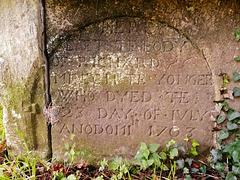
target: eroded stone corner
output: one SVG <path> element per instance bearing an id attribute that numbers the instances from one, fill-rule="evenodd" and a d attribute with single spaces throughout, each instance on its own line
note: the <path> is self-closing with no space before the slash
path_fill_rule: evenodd
<path id="1" fill-rule="evenodd" d="M 30 151 L 37 152 L 38 157 L 42 158 L 46 158 L 48 154 L 48 143 L 47 128 L 44 116 L 42 112 L 45 103 L 44 94 L 44 75 L 43 64 L 44 64 L 41 45 L 41 34 L 40 3 L 38 0 L 30 1 L 26 0 L 19 2 L 12 0 L 6 1 L 0 0 L 0 7 L 1 9 L 0 16 L 2 20 L 0 26 L 1 49 L 0 52 L 1 63 L 0 68 L 0 83 L 1 91 L 0 100 L 4 107 L 4 117 L 3 119 L 6 131 L 6 139 L 9 150 L 15 155 L 26 152 L 26 151 L 23 141 L 18 133 L 18 130 L 22 134 L 30 150 Z"/>

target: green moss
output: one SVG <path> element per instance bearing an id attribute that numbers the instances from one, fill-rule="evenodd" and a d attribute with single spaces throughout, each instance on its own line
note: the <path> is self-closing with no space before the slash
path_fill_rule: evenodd
<path id="1" fill-rule="evenodd" d="M 7 103 L 5 109 L 6 107 L 6 111 L 8 114 L 8 125 L 11 126 L 11 124 L 15 124 L 13 125 L 18 129 L 9 129 L 13 132 L 11 132 L 11 136 L 16 136 L 14 137 L 19 138 L 17 134 L 17 130 L 18 130 L 22 133 L 25 139 L 26 137 L 27 145 L 28 143 L 31 149 L 33 145 L 32 131 L 31 133 L 32 128 L 32 124 L 31 105 L 31 90 L 29 90 L 23 85 L 19 83 L 16 83 L 14 84 L 9 85 L 7 90 L 8 94 L 5 96 L 5 100 Z"/>
<path id="2" fill-rule="evenodd" d="M 3 108 L 1 104 L 0 105 L 0 120 L 2 120 L 3 114 Z"/>
<path id="3" fill-rule="evenodd" d="M 2 120 L 3 116 L 3 107 L 0 103 L 0 142 L 4 141 L 5 139 L 5 131 L 3 123 L 3 118 Z"/>
<path id="4" fill-rule="evenodd" d="M 8 109 L 12 109 L 17 112 L 20 112 L 24 110 L 25 111 L 29 111 L 26 108 L 30 102 L 31 100 L 30 92 L 24 86 L 19 83 L 20 84 L 11 84 L 8 89 L 8 93 L 6 98 L 8 103 Z"/>

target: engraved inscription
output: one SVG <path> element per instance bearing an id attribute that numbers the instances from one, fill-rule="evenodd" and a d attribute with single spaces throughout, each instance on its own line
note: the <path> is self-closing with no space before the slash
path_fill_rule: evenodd
<path id="1" fill-rule="evenodd" d="M 165 24 L 136 18 L 122 17 L 123 18 L 110 19 L 90 25 L 83 30 L 69 35 L 69 41 L 63 43 L 50 60 L 51 90 L 53 105 L 57 112 L 56 116 L 59 121 L 53 124 L 53 132 L 65 142 L 70 134 L 76 134 L 76 144 L 81 148 L 102 152 L 101 147 L 106 147 L 110 152 L 114 150 L 117 154 L 126 153 L 135 154 L 140 142 L 154 142 L 164 144 L 172 138 L 181 142 L 185 136 L 192 138 L 205 145 L 211 145 L 212 127 L 209 114 L 212 109 L 213 87 L 211 71 L 205 59 L 195 46 L 179 31 Z M 206 135 L 201 137 L 199 133 Z M 53 142 L 57 141 L 56 137 Z"/>
<path id="2" fill-rule="evenodd" d="M 90 124 L 70 124 L 72 125 L 67 124 L 63 124 L 59 131 L 59 134 L 66 133 L 70 133 L 78 135 L 80 134 L 93 135 L 104 135 L 121 136 L 130 136 L 132 132 L 131 131 L 131 125 L 108 125 Z"/>

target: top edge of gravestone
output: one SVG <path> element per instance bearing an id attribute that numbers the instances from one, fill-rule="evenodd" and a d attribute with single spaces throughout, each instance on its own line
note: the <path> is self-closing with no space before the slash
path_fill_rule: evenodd
<path id="1" fill-rule="evenodd" d="M 233 28 L 238 26 L 239 13 L 237 13 L 240 6 L 240 2 L 230 1 L 185 1 L 177 2 L 164 0 L 160 1 L 107 1 L 101 0 L 103 1 L 92 0 L 94 1 L 84 0 L 80 1 L 78 0 L 68 1 L 58 0 L 60 1 L 52 0 L 47 0 L 46 3 L 47 37 L 48 51 L 49 53 L 58 43 L 58 38 L 67 33 L 75 29 L 81 29 L 95 22 L 105 21 L 105 19 L 109 19 L 126 16 L 138 17 L 140 18 L 147 19 L 159 22 L 164 22 L 184 33 L 188 37 L 192 39 L 196 42 L 200 41 L 203 39 L 210 41 L 217 41 L 229 39 L 229 38 L 225 36 L 226 32 L 230 32 Z M 223 36 L 219 36 L 215 29 L 221 29 Z"/>

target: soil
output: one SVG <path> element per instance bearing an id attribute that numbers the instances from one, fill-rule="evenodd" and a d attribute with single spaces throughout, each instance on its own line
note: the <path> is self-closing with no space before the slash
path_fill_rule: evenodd
<path id="1" fill-rule="evenodd" d="M 53 176 L 53 172 L 61 170 L 61 171 L 66 177 L 70 175 L 71 174 L 77 174 L 81 177 L 78 179 L 85 180 L 90 180 L 99 176 L 103 175 L 104 179 L 106 180 L 111 178 L 114 174 L 109 171 L 106 169 L 102 171 L 99 171 L 99 167 L 95 166 L 89 165 L 86 163 L 80 163 L 74 166 L 66 167 L 62 164 L 54 166 L 52 169 L 45 171 L 41 171 L 39 168 L 38 172 L 39 180 L 47 180 L 52 178 Z M 219 173 L 214 170 L 210 167 L 208 165 L 205 177 L 203 174 L 199 173 L 191 173 L 189 174 L 193 180 L 218 180 L 222 179 Z M 131 175 L 132 180 L 143 179 L 154 179 L 152 174 L 148 171 L 141 171 L 140 174 L 135 174 Z M 183 171 L 184 170 L 177 170 L 175 175 L 176 179 L 180 180 L 184 180 L 185 175 Z M 165 172 L 163 172 L 161 180 L 162 179 L 167 179 L 168 173 L 166 170 Z M 128 180 L 127 175 L 124 179 Z"/>
<path id="2" fill-rule="evenodd" d="M 96 178 L 100 176 L 103 176 L 104 180 L 110 180 L 110 179 L 114 174 L 106 169 L 102 170 L 104 171 L 99 171 L 99 167 L 97 166 L 93 166 L 86 163 L 79 163 L 75 165 L 70 166 L 66 166 L 62 164 L 58 164 L 50 168 L 43 164 L 39 162 L 36 165 L 36 169 L 37 169 L 36 173 L 37 177 L 38 180 L 51 180 L 54 176 L 54 175 L 58 174 L 59 179 L 62 179 L 59 177 L 67 177 L 72 174 L 78 176 L 80 180 L 91 180 Z M 206 170 L 206 176 L 201 173 L 189 173 L 189 174 L 193 180 L 218 180 L 222 179 L 219 173 L 203 162 L 201 160 L 200 164 L 205 164 L 207 169 Z M 151 169 L 147 170 L 143 170 L 139 172 L 141 173 L 135 174 L 137 173 L 130 172 L 132 180 L 138 180 L 136 179 L 145 180 L 153 180 L 154 178 L 153 171 L 154 170 Z M 5 155 L 7 155 L 6 146 L 6 142 L 3 142 L 0 147 L 0 165 L 1 163 L 2 165 L 5 160 Z M 185 175 L 183 171 L 184 170 L 178 169 L 180 170 L 176 170 L 175 179 L 180 180 L 184 180 Z M 164 171 L 163 170 L 161 179 L 167 179 L 169 173 L 168 171 Z M 193 163 L 193 168 L 200 169 L 199 162 L 197 163 Z M 7 171 L 6 174 L 10 179 L 11 177 L 11 172 Z M 129 180 L 127 176 L 124 179 Z M 160 172 L 155 173 L 160 175 Z"/>

